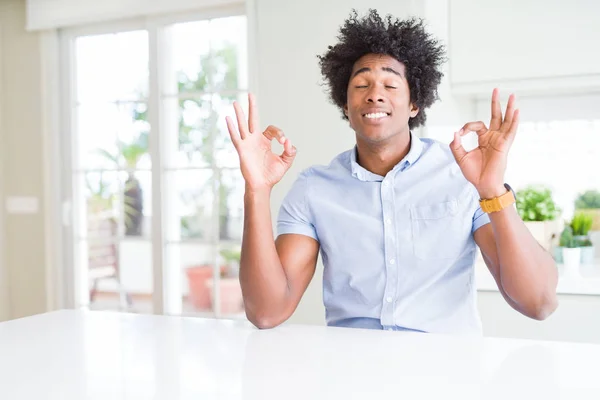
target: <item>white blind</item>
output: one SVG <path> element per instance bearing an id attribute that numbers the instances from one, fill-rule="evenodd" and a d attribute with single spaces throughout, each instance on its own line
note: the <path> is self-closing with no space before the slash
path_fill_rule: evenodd
<path id="1" fill-rule="evenodd" d="M 27 23 L 26 30 L 37 30 L 52 29 L 131 18 L 183 12 L 203 9 L 245 4 L 243 0 L 101 0 L 26 0 Z"/>

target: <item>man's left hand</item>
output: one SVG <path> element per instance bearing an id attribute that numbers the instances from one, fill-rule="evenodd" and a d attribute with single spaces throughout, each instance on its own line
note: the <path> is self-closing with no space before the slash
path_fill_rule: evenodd
<path id="1" fill-rule="evenodd" d="M 482 121 L 466 123 L 461 130 L 454 134 L 454 139 L 450 144 L 451 150 L 465 178 L 472 183 L 479 192 L 480 198 L 485 199 L 499 196 L 506 192 L 504 185 L 504 176 L 506 168 L 508 151 L 514 140 L 519 122 L 519 111 L 514 108 L 515 99 L 514 95 L 510 95 L 504 117 L 498 98 L 498 90 L 494 89 L 491 102 L 492 114 L 489 129 Z M 478 147 L 468 152 L 463 147 L 461 142 L 462 136 L 470 132 L 476 132 L 478 139 Z"/>

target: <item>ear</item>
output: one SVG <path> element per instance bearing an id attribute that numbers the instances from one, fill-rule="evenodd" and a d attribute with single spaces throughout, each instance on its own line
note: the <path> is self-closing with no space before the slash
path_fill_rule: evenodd
<path id="1" fill-rule="evenodd" d="M 348 107 L 346 103 L 343 107 L 344 113 L 347 118 L 348 116 Z"/>
<path id="2" fill-rule="evenodd" d="M 412 118 L 416 117 L 419 111 L 419 108 L 417 107 L 412 103 L 411 102 L 410 117 Z"/>

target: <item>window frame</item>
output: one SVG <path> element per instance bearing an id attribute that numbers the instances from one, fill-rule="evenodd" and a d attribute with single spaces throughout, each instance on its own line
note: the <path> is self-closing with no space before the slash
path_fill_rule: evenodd
<path id="1" fill-rule="evenodd" d="M 237 16 L 246 16 L 247 26 L 247 66 L 248 87 L 239 90 L 256 92 L 251 51 L 252 43 L 251 6 L 234 5 L 175 14 L 130 19 L 58 30 L 60 90 L 60 125 L 58 140 L 61 149 L 59 185 L 55 186 L 60 193 L 62 218 L 61 241 L 62 268 L 59 274 L 63 292 L 60 303 L 67 308 L 86 308 L 89 304 L 87 273 L 76 267 L 76 261 L 79 256 L 75 231 L 80 222 L 77 218 L 79 213 L 73 212 L 75 199 L 79 198 L 78 188 L 74 179 L 76 148 L 78 150 L 75 107 L 77 98 L 75 41 L 78 37 L 144 30 L 148 32 L 149 66 L 149 96 L 145 99 L 148 109 L 148 121 L 151 127 L 149 152 L 152 160 L 151 172 L 152 214 L 151 232 L 153 291 L 152 295 L 153 313 L 163 315 L 183 315 L 181 292 L 174 296 L 171 289 L 181 281 L 181 270 L 172 267 L 170 272 L 165 267 L 165 251 L 168 244 L 163 229 L 165 202 L 163 197 L 164 175 L 178 168 L 164 168 L 163 162 L 165 155 L 160 144 L 164 139 L 165 130 L 161 127 L 162 119 L 162 89 L 164 81 L 160 74 L 165 68 L 166 62 L 160 56 L 164 51 L 164 30 L 169 25 L 210 19 Z M 213 276 L 215 283 L 213 294 L 213 310 L 205 316 L 220 317 L 220 301 L 218 263 L 214 262 Z M 216 262 L 220 240 L 218 236 L 218 205 L 213 210 L 214 225 L 211 244 Z M 214 202 L 219 202 L 216 195 Z"/>

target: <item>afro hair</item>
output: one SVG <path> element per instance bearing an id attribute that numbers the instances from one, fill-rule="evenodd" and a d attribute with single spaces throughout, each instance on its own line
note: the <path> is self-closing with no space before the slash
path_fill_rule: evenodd
<path id="1" fill-rule="evenodd" d="M 443 76 L 440 68 L 445 61 L 445 48 L 425 31 L 423 20 L 415 18 L 404 20 L 394 19 L 389 14 L 384 21 L 375 10 L 370 9 L 369 14 L 360 20 L 355 9 L 340 29 L 339 43 L 334 46 L 329 46 L 325 54 L 318 56 L 320 68 L 332 102 L 341 109 L 343 119 L 348 119 L 343 109 L 347 102 L 347 91 L 353 67 L 356 61 L 366 54 L 378 54 L 391 56 L 404 65 L 412 103 L 419 108 L 419 114 L 409 120 L 409 127 L 412 129 L 424 124 L 426 120 L 425 109 L 431 106 L 438 98 L 437 89 Z"/>

